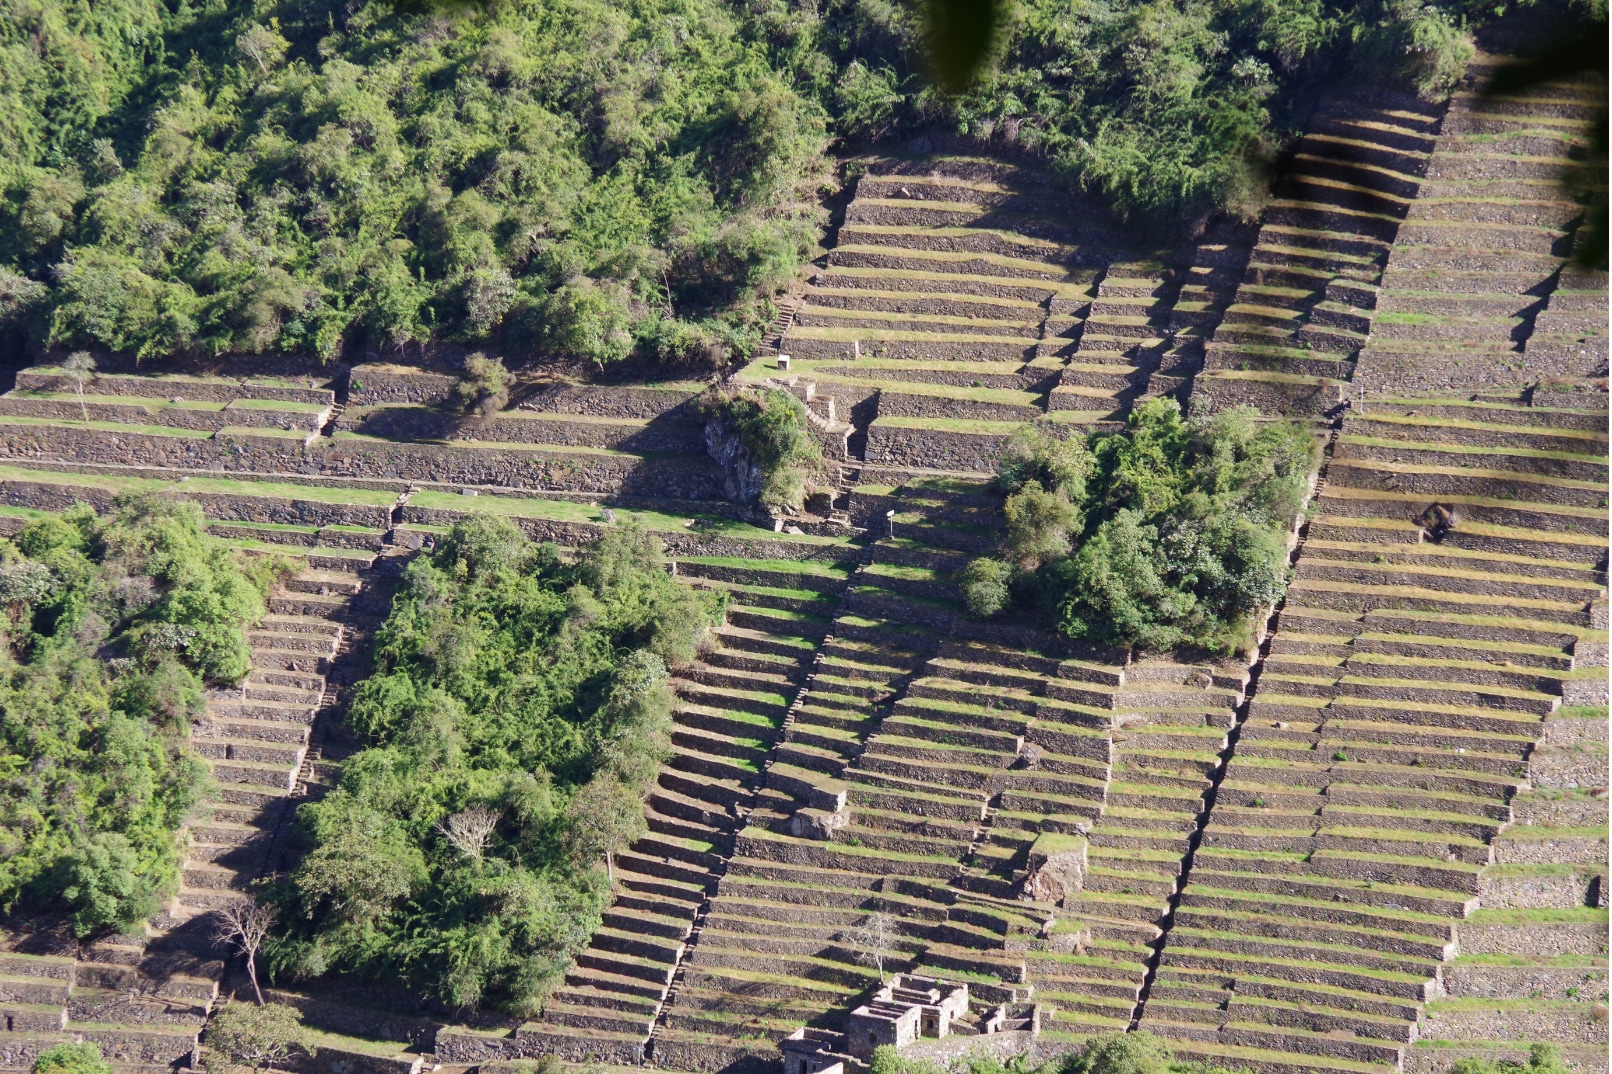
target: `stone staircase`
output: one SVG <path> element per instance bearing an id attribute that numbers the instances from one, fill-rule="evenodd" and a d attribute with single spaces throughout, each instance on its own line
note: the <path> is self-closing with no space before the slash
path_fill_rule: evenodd
<path id="1" fill-rule="evenodd" d="M 268 868 L 276 836 L 307 785 L 305 767 L 313 722 L 328 703 L 326 675 L 340 647 L 348 605 L 364 584 L 356 570 L 336 571 L 304 568 L 285 580 L 280 592 L 269 599 L 270 614 L 247 634 L 252 647 L 252 669 L 240 687 L 210 697 L 206 715 L 192 731 L 192 743 L 222 789 L 208 819 L 191 828 L 181 887 L 169 916 L 178 922 L 245 898 L 247 887 Z"/>

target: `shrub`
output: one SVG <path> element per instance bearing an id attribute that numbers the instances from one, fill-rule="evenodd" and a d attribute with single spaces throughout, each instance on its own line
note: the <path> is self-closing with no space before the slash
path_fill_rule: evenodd
<path id="1" fill-rule="evenodd" d="M 669 750 L 672 697 L 667 669 L 692 659 L 722 612 L 720 600 L 689 588 L 666 572 L 659 541 L 634 523 L 613 525 L 572 564 L 527 538 L 506 519 L 481 516 L 456 525 L 438 546 L 411 561 L 374 648 L 374 673 L 356 689 L 347 720 L 368 746 L 344 762 L 339 787 L 297 814 L 310 850 L 287 882 L 270 892 L 287 927 L 263 948 L 270 972 L 312 978 L 333 969 L 358 978 L 398 981 L 454 1007 L 494 1006 L 530 1015 L 596 927 L 608 898 L 612 856 L 643 832 L 642 798 Z"/>
<path id="2" fill-rule="evenodd" d="M 1083 1048 L 1064 1059 L 1057 1074 L 1234 1074 L 1227 1069 L 1194 1061 L 1177 1059 L 1165 1040 L 1146 1030 L 1132 1032 L 1104 1034 L 1088 1039 Z M 1248 1074 L 1244 1068 L 1235 1074 Z"/>
<path id="3" fill-rule="evenodd" d="M 1476 1056 L 1466 1057 L 1456 1060 L 1451 1069 L 1452 1074 L 1568 1074 L 1572 1070 L 1563 1060 L 1557 1047 L 1551 1044 L 1537 1043 L 1530 1046 L 1527 1061 L 1521 1062 L 1505 1059 L 1496 1060 Z"/>
<path id="4" fill-rule="evenodd" d="M 1072 536 L 1080 529 L 1081 512 L 1061 490 L 1045 490 L 1038 481 L 1030 480 L 1005 500 L 1004 513 L 1007 523 L 1007 541 L 1014 558 L 1020 565 L 1033 568 L 1045 561 L 1066 553 Z"/>
<path id="5" fill-rule="evenodd" d="M 550 295 L 543 310 L 543 342 L 552 354 L 586 361 L 600 370 L 625 358 L 631 350 L 633 340 L 630 330 L 632 318 L 627 290 L 616 284 L 601 284 L 589 278 L 579 276 L 563 284 Z"/>
<path id="6" fill-rule="evenodd" d="M 1253 613 L 1278 601 L 1287 581 L 1286 539 L 1305 498 L 1319 449 L 1304 427 L 1290 422 L 1263 422 L 1247 407 L 1186 422 L 1173 400 L 1156 400 L 1135 410 L 1122 433 L 1093 435 L 1089 446 L 1033 430 L 1018 436 L 1000 465 L 996 486 L 1005 493 L 1006 553 L 1026 574 L 1015 586 L 1055 612 L 1060 630 L 1074 638 L 1160 649 L 1191 646 L 1226 652 L 1251 642 Z M 1004 609 L 1003 591 L 1014 579 L 996 559 L 975 560 L 961 578 L 962 589 L 973 613 L 984 617 Z"/>
<path id="7" fill-rule="evenodd" d="M 946 1074 L 945 1069 L 936 1061 L 901 1055 L 893 1046 L 886 1045 L 875 1048 L 870 1064 L 870 1074 Z"/>
<path id="8" fill-rule="evenodd" d="M 505 407 L 509 400 L 509 375 L 500 358 L 488 358 L 485 354 L 478 352 L 468 356 L 465 361 L 464 373 L 454 388 L 462 413 L 484 418 L 491 417 Z"/>
<path id="9" fill-rule="evenodd" d="M 102 1055 L 99 1045 L 87 1041 L 83 1042 L 64 1042 L 53 1045 L 40 1053 L 31 1068 L 31 1074 L 112 1074 L 113 1067 Z"/>
<path id="10" fill-rule="evenodd" d="M 311 1034 L 303 1026 L 297 1008 L 283 1004 L 256 1005 L 233 1000 L 215 1010 L 208 1021 L 203 1040 L 203 1064 L 209 1070 L 224 1074 L 231 1067 L 247 1066 L 257 1071 L 267 1067 L 278 1067 L 299 1056 L 312 1057 L 318 1053 Z"/>
<path id="11" fill-rule="evenodd" d="M 1013 577 L 1013 567 L 1004 561 L 985 557 L 973 559 L 967 566 L 961 580 L 961 588 L 970 613 L 978 618 L 990 618 L 1008 607 L 1012 599 L 1009 584 Z"/>

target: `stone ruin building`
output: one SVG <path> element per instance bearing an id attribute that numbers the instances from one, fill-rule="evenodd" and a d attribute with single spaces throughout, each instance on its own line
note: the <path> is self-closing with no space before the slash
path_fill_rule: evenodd
<path id="1" fill-rule="evenodd" d="M 879 1046 L 901 1051 L 922 1040 L 1015 1033 L 1033 1037 L 1040 1033 L 1039 1010 L 1035 1004 L 971 1004 L 968 983 L 898 972 L 866 1001 L 845 1013 L 842 1030 L 802 1027 L 779 1042 L 785 1074 L 840 1074 L 865 1069 Z"/>

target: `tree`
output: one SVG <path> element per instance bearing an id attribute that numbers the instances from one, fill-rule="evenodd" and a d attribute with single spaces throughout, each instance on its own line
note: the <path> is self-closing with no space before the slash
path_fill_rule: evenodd
<path id="1" fill-rule="evenodd" d="M 711 443 L 713 426 L 720 439 L 729 443 L 736 436 L 742 449 L 739 468 L 747 471 L 743 482 L 728 481 L 730 495 L 750 494 L 765 507 L 792 512 L 800 509 L 807 495 L 817 486 L 825 466 L 821 447 L 813 436 L 806 406 L 789 392 L 777 388 L 761 391 L 714 388 L 699 402 L 708 420 L 707 441 Z M 750 470 L 759 475 L 759 486 L 740 490 L 737 484 L 751 484 Z"/>
<path id="2" fill-rule="evenodd" d="M 1031 480 L 1006 500 L 1004 507 L 1008 545 L 1015 560 L 1024 567 L 1033 569 L 1048 560 L 1067 554 L 1071 538 L 1080 530 L 1082 512 L 1060 491 L 1046 491 L 1038 481 Z"/>
<path id="3" fill-rule="evenodd" d="M 1091 434 L 1089 444 L 1032 427 L 1015 436 L 1000 464 L 994 487 L 1005 494 L 1003 557 L 974 560 L 957 580 L 973 615 L 984 618 L 999 611 L 1015 596 L 1057 611 L 1061 632 L 1078 639 L 1156 649 L 1198 647 L 1221 653 L 1246 648 L 1253 639 L 1253 616 L 1278 601 L 1287 583 L 1287 537 L 1309 493 L 1309 479 L 1320 457 L 1313 436 L 1294 422 L 1261 420 L 1253 408 L 1236 408 L 1186 420 L 1174 399 L 1159 399 L 1135 408 L 1120 432 Z"/>
<path id="4" fill-rule="evenodd" d="M 282 1004 L 249 1005 L 231 1001 L 214 1011 L 204 1033 L 204 1063 L 210 1071 L 218 1068 L 213 1061 L 222 1057 L 224 1065 L 249 1066 L 256 1072 L 266 1067 L 282 1064 L 298 1055 L 313 1057 L 318 1053 L 312 1037 L 303 1025 L 297 1008 Z"/>
<path id="5" fill-rule="evenodd" d="M 509 400 L 508 384 L 509 374 L 500 358 L 488 358 L 484 353 L 476 352 L 465 359 L 465 373 L 455 388 L 463 413 L 488 418 L 504 408 Z"/>
<path id="6" fill-rule="evenodd" d="M 241 55 L 255 64 L 262 74 L 280 62 L 291 45 L 279 32 L 279 19 L 271 19 L 269 26 L 257 25 L 251 26 L 236 37 L 236 46 Z"/>
<path id="7" fill-rule="evenodd" d="M 92 378 L 96 369 L 96 363 L 91 355 L 84 351 L 74 351 L 65 361 L 62 368 L 73 381 L 80 404 L 83 418 L 88 421 L 89 417 L 84 399 L 84 389 L 86 382 Z"/>
<path id="8" fill-rule="evenodd" d="M 410 564 L 374 646 L 374 672 L 355 691 L 348 724 L 367 744 L 343 762 L 340 786 L 297 812 L 310 849 L 277 896 L 283 920 L 262 956 L 278 975 L 316 977 L 337 968 L 351 978 L 395 981 L 453 1007 L 484 1006 L 526 1017 L 590 939 L 610 898 L 616 856 L 646 829 L 642 799 L 670 745 L 672 695 L 667 667 L 692 654 L 721 607 L 668 572 L 659 540 L 633 519 L 613 524 L 570 563 L 505 520 L 484 516 L 462 523 Z"/>
<path id="9" fill-rule="evenodd" d="M 58 864 L 64 879 L 59 888 L 62 899 L 73 909 L 72 921 L 75 933 L 82 938 L 105 928 L 129 928 L 157 911 L 160 906 L 152 876 L 142 866 L 138 850 L 125 833 L 103 830 L 85 840 Z M 128 745 L 138 750 L 145 744 L 132 742 Z"/>
<path id="10" fill-rule="evenodd" d="M 549 350 L 556 355 L 590 361 L 601 371 L 611 364 L 627 357 L 632 348 L 630 296 L 620 284 L 607 281 L 602 283 L 581 275 L 567 281 L 550 294 L 544 308 L 544 340 Z"/>
<path id="11" fill-rule="evenodd" d="M 77 936 L 134 927 L 157 910 L 178 883 L 182 849 L 174 836 L 205 788 L 206 768 L 184 735 L 187 723 L 206 704 L 201 669 L 226 669 L 219 654 L 247 650 L 243 626 L 259 617 L 273 576 L 239 564 L 228 547 L 205 532 L 204 519 L 195 505 L 134 496 L 120 499 L 115 515 L 99 516 L 84 504 L 32 520 L 10 540 L 0 540 L 0 663 L 0 712 L 27 714 L 27 719 L 0 719 L 0 767 L 9 773 L 5 809 L 0 811 L 0 905 L 70 913 Z"/>
<path id="12" fill-rule="evenodd" d="M 112 1074 L 112 1065 L 103 1058 L 99 1045 L 88 1041 L 78 1042 L 65 1042 L 53 1045 L 39 1054 L 31 1069 L 31 1074 Z"/>
<path id="13" fill-rule="evenodd" d="M 894 918 L 884 912 L 876 912 L 867 916 L 858 926 L 842 935 L 841 940 L 851 948 L 858 963 L 875 968 L 879 975 L 881 984 L 885 983 L 885 963 L 900 954 L 897 944 L 899 936 Z"/>
<path id="14" fill-rule="evenodd" d="M 246 959 L 246 966 L 257 1004 L 261 1006 L 265 1004 L 256 972 L 256 957 L 278 915 L 274 907 L 251 901 L 244 901 L 227 906 L 217 912 L 218 924 L 215 933 L 216 941 L 236 948 Z"/>
<path id="15" fill-rule="evenodd" d="M 609 880 L 614 884 L 613 856 L 633 843 L 648 830 L 643 811 L 642 795 L 612 775 L 603 775 L 592 780 L 577 793 L 568 812 L 570 841 L 574 851 L 579 857 L 591 859 L 603 856 Z"/>
<path id="16" fill-rule="evenodd" d="M 479 804 L 451 816 L 438 826 L 438 830 L 451 845 L 473 863 L 479 865 L 482 861 L 485 850 L 498 825 L 501 814 Z"/>

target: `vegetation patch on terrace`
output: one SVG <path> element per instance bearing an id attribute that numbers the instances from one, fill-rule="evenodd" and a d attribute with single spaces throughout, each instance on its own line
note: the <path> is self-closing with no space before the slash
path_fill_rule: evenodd
<path id="1" fill-rule="evenodd" d="M 1020 428 L 999 468 L 996 486 L 1005 496 L 1006 537 L 1002 558 L 975 558 L 963 574 L 962 590 L 973 615 L 990 618 L 1016 605 L 1049 614 L 1062 632 L 1074 638 L 1163 649 L 1193 646 L 1221 652 L 1244 648 L 1252 642 L 1254 614 L 1279 600 L 1287 580 L 1287 537 L 1304 503 L 1319 453 L 1312 435 L 1296 423 L 1262 421 L 1250 407 L 1186 421 L 1173 400 L 1155 400 L 1133 411 L 1123 432 L 1060 437 L 1041 427 Z"/>
<path id="2" fill-rule="evenodd" d="M 177 887 L 181 852 L 177 830 L 206 792 L 205 764 L 186 746 L 185 731 L 205 710 L 205 685 L 233 685 L 247 673 L 251 660 L 245 630 L 264 616 L 264 599 L 285 564 L 264 558 L 244 562 L 207 532 L 197 507 L 146 497 L 125 497 L 103 518 L 81 505 L 62 514 L 40 516 L 0 546 L 0 598 L 6 637 L 0 656 L 0 766 L 8 786 L 0 816 L 0 903 L 9 909 L 66 911 L 78 936 L 135 925 L 152 915 Z"/>
<path id="3" fill-rule="evenodd" d="M 613 524 L 570 565 L 552 545 L 537 546 L 503 518 L 482 516 L 454 525 L 439 546 L 412 561 L 375 647 L 375 673 L 357 688 L 347 719 L 369 746 L 343 763 L 340 786 L 298 812 L 311 849 L 293 873 L 266 892 L 285 924 L 265 949 L 273 973 L 307 979 L 335 971 L 361 978 L 395 980 L 453 1007 L 499 1006 L 518 1014 L 532 1014 L 598 925 L 610 891 L 611 857 L 643 833 L 642 798 L 670 748 L 670 669 L 688 664 L 721 616 L 722 596 L 693 590 L 666 574 L 657 540 L 638 524 Z"/>

